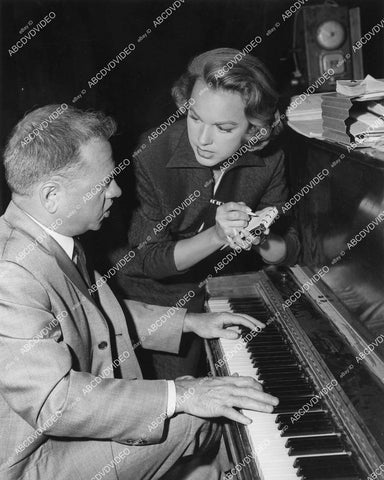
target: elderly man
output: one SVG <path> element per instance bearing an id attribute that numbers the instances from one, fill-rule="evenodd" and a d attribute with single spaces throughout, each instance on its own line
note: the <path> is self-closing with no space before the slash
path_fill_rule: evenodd
<path id="1" fill-rule="evenodd" d="M 97 230 L 108 215 L 114 199 L 122 194 L 114 178 L 114 165 L 109 139 L 116 130 L 115 122 L 102 114 L 85 112 L 69 107 L 49 105 L 29 113 L 16 126 L 8 142 L 4 156 L 6 178 L 12 193 L 12 200 L 0 221 L 0 432 L 2 442 L 0 457 L 0 478 L 12 480 L 73 480 L 186 478 L 219 479 L 219 469 L 214 457 L 221 431 L 212 418 L 225 417 L 246 424 L 251 421 L 237 409 L 243 408 L 271 412 L 278 400 L 264 392 L 253 378 L 233 377 L 214 379 L 179 378 L 175 381 L 143 380 L 128 332 L 126 316 L 113 294 L 97 273 L 87 271 L 84 253 L 77 237 L 88 230 Z M 235 324 L 253 328 L 260 326 L 258 321 L 244 315 L 218 314 L 188 314 L 182 309 L 172 310 L 128 301 L 129 321 L 133 320 L 142 347 L 177 352 L 182 332 L 193 332 L 205 338 L 223 337 L 237 339 L 237 334 L 228 327 Z"/>

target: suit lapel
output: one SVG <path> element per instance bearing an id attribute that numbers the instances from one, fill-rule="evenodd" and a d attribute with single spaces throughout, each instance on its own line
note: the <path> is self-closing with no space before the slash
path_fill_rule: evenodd
<path id="1" fill-rule="evenodd" d="M 87 288 L 86 284 L 80 274 L 74 263 L 68 256 L 64 250 L 61 247 L 52 237 L 48 236 L 47 243 L 49 243 L 50 249 L 54 256 L 57 262 L 59 267 L 65 275 L 89 300 L 95 303 Z"/>

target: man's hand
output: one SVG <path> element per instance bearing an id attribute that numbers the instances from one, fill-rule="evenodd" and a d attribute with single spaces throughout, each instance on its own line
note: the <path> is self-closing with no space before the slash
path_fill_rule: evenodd
<path id="1" fill-rule="evenodd" d="M 236 314 L 228 312 L 224 312 L 220 313 L 211 313 L 199 314 L 187 313 L 185 318 L 183 332 L 192 332 L 203 338 L 210 339 L 215 338 L 236 339 L 240 336 L 232 327 L 241 325 L 252 330 L 259 330 L 265 327 L 263 323 L 248 315 L 244 314 Z"/>
<path id="2" fill-rule="evenodd" d="M 204 418 L 225 417 L 231 420 L 247 425 L 253 422 L 251 419 L 237 410 L 244 409 L 270 413 L 273 411 L 273 407 L 279 403 L 277 398 L 273 396 L 263 392 L 261 384 L 251 377 L 230 376 L 232 377 L 223 377 L 195 379 L 192 377 L 182 377 L 175 380 L 177 398 L 176 407 L 176 413 L 184 412 L 196 416 Z"/>

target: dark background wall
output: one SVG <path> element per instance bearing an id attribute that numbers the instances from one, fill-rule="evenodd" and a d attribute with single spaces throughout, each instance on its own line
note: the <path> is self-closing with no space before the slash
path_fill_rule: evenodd
<path id="1" fill-rule="evenodd" d="M 0 92 L 1 110 L 0 140 L 2 149 L 11 129 L 25 112 L 48 103 L 67 103 L 83 108 L 100 109 L 114 116 L 119 124 L 119 133 L 113 141 L 116 163 L 130 156 L 141 132 L 160 123 L 176 110 L 170 95 L 170 88 L 174 80 L 182 73 L 192 56 L 206 50 L 223 46 L 241 49 L 259 34 L 264 40 L 254 51 L 268 66 L 276 78 L 280 90 L 285 96 L 295 92 L 289 87 L 293 66 L 291 51 L 292 39 L 292 17 L 283 23 L 282 14 L 295 0 L 187 0 L 168 18 L 155 28 L 154 21 L 174 0 L 55 0 L 1 0 L 1 88 Z M 372 39 L 363 50 L 365 72 L 377 77 L 384 77 L 384 38 L 382 34 Z M 360 6 L 363 34 L 384 17 L 384 0 L 345 1 L 339 5 Z M 28 30 L 21 34 L 20 30 L 31 21 L 35 25 L 51 11 L 57 16 L 16 53 L 10 56 L 8 51 Z M 132 53 L 95 86 L 90 88 L 87 82 L 131 42 L 137 46 Z M 10 196 L 0 170 L 0 214 L 3 210 Z M 265 34 L 278 20 L 281 26 L 270 35 Z M 153 31 L 139 43 L 138 39 L 149 28 Z M 85 92 L 80 99 L 73 101 L 83 89 Z M 321 3 L 309 0 L 306 5 Z"/>

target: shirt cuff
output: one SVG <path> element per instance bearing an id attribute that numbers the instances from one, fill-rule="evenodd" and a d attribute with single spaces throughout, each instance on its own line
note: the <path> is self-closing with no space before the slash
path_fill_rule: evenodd
<path id="1" fill-rule="evenodd" d="M 168 392 L 167 413 L 167 417 L 170 418 L 175 414 L 176 406 L 176 391 L 175 382 L 171 380 L 172 381 L 167 381 L 168 388 Z"/>

